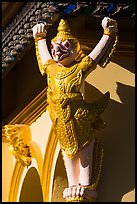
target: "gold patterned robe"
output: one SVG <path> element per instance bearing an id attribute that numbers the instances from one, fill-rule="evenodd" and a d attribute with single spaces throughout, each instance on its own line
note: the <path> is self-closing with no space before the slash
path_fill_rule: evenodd
<path id="1" fill-rule="evenodd" d="M 104 110 L 106 106 L 109 96 L 109 94 L 105 94 L 103 98 L 99 101 L 95 103 L 89 104 L 85 102 L 79 90 L 84 80 L 90 72 L 96 68 L 96 63 L 88 56 L 84 56 L 80 62 L 76 62 L 66 67 L 58 65 L 53 59 L 47 60 L 43 67 L 43 71 L 47 74 L 48 86 L 47 95 L 48 109 L 50 116 L 55 128 L 55 133 L 59 140 L 60 145 L 61 149 L 65 150 L 68 157 L 71 158 L 77 153 L 77 151 L 84 147 L 88 144 L 90 140 L 93 136 L 94 126 L 93 128 L 94 121 L 96 121 Z"/>

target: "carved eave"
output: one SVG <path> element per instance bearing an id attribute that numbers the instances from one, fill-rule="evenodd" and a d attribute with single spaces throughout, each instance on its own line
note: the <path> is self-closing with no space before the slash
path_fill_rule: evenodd
<path id="1" fill-rule="evenodd" d="M 50 23 L 54 21 L 56 18 L 56 9 L 52 10 L 49 9 L 51 4 L 39 2 L 27 2 L 22 8 L 21 10 L 6 29 L 3 31 L 2 36 L 2 50 L 3 48 L 2 57 L 2 68 L 3 78 L 11 69 L 22 57 L 26 52 L 32 46 L 33 42 L 32 28 L 37 22 L 40 16 L 42 16 L 45 21 Z"/>
<path id="2" fill-rule="evenodd" d="M 48 23 L 52 25 L 52 23 L 56 21 L 60 15 L 74 16 L 81 15 L 87 15 L 102 16 L 106 15 L 107 9 L 111 6 L 109 2 L 88 2 L 90 3 L 84 2 L 65 3 L 53 2 L 45 2 L 47 3 L 39 2 L 23 2 L 22 6 L 17 15 L 13 19 L 10 24 L 6 27 L 2 33 L 2 50 L 3 48 L 2 55 L 2 77 L 4 78 L 6 75 L 19 60 L 23 57 L 27 50 L 31 48 L 33 44 L 32 27 L 37 23 L 39 18 L 42 16 L 44 20 Z M 116 5 L 116 9 L 114 8 L 110 15 L 110 17 L 128 16 L 134 18 L 135 13 L 134 2 L 133 0 L 132 4 L 127 2 L 122 4 L 118 3 Z"/>

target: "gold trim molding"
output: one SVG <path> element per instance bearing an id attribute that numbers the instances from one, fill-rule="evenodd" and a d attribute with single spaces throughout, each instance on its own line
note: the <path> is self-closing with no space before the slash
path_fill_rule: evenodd
<path id="1" fill-rule="evenodd" d="M 8 199 L 8 202 L 17 202 L 18 198 L 18 194 L 20 182 L 20 180 L 22 176 L 23 172 L 25 168 L 20 162 L 16 161 L 14 169 L 12 176 L 12 178 L 10 186 L 10 191 Z"/>
<path id="2" fill-rule="evenodd" d="M 30 125 L 44 112 L 45 112 L 47 105 L 47 100 L 46 96 L 47 86 L 43 91 L 30 102 L 23 110 L 19 112 L 18 110 L 14 111 L 4 122 L 2 129 L 2 140 L 3 142 L 7 142 L 6 135 L 5 137 L 4 130 L 4 125 L 8 125 L 23 124 Z"/>
<path id="3" fill-rule="evenodd" d="M 54 175 L 54 172 L 60 148 L 59 147 L 57 138 L 53 130 L 54 128 L 53 124 L 48 138 L 47 146 L 44 157 L 43 168 L 42 180 L 43 194 L 43 198 L 44 202 L 51 202 L 52 192 L 52 187 Z"/>

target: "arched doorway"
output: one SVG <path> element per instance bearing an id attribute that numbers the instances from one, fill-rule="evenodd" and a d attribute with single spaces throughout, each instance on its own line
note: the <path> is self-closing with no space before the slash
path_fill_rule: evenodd
<path id="1" fill-rule="evenodd" d="M 20 195 L 19 202 L 43 202 L 42 188 L 41 185 L 39 175 L 36 169 L 37 168 L 31 167 L 28 171 L 25 177 L 23 182 L 21 191 Z"/>

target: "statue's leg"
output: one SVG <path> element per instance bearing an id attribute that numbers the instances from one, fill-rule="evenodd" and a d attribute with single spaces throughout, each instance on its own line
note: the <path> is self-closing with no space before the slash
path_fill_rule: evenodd
<path id="1" fill-rule="evenodd" d="M 62 150 L 62 153 L 63 157 L 66 170 L 68 181 L 68 188 L 65 188 L 64 193 L 63 191 L 63 196 L 67 201 L 67 199 L 72 197 L 76 197 L 78 189 L 77 188 L 79 180 L 79 157 L 78 152 L 73 158 L 73 159 L 68 158 L 68 157 L 65 151 Z M 79 192 L 78 193 L 79 195 Z"/>
<path id="2" fill-rule="evenodd" d="M 77 185 L 79 181 L 79 157 L 78 153 L 75 155 L 73 159 L 68 158 L 68 157 L 65 151 L 63 150 L 62 149 L 62 153 L 65 165 L 67 175 L 68 181 L 68 183 L 69 187 Z"/>
<path id="3" fill-rule="evenodd" d="M 83 196 L 83 200 L 84 199 L 86 198 L 87 200 L 94 201 L 97 196 L 97 192 L 90 189 L 92 177 L 92 168 L 94 164 L 93 163 L 93 151 L 94 147 L 95 139 L 92 139 L 88 146 L 79 151 L 79 166 L 80 172 L 79 176 L 80 192 L 82 191 L 84 193 L 80 196 Z"/>
<path id="4" fill-rule="evenodd" d="M 92 171 L 93 156 L 93 152 L 94 144 L 95 140 L 93 139 L 92 139 L 88 146 L 79 151 L 79 167 L 80 171 L 79 178 L 79 184 L 84 186 L 91 185 Z"/>
<path id="5" fill-rule="evenodd" d="M 94 145 L 94 138 L 89 144 L 89 145 L 81 150 L 75 155 L 73 159 L 68 158 L 65 152 L 66 151 L 62 151 L 63 156 L 65 164 L 69 187 L 65 189 L 63 193 L 63 197 L 68 201 L 80 200 L 87 199 L 88 196 L 91 200 L 96 197 L 96 192 L 94 191 L 89 190 L 88 188 L 91 184 L 92 172 L 93 151 Z M 85 196 L 86 194 L 86 198 Z"/>

